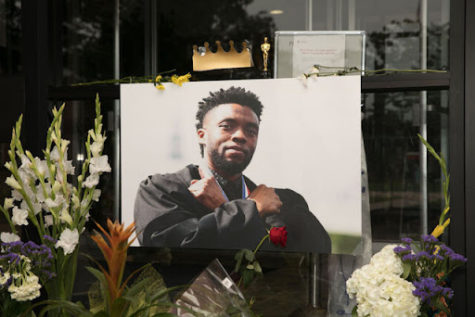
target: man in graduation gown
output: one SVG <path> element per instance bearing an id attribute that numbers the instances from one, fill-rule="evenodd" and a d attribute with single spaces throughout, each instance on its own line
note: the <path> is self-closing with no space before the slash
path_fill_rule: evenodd
<path id="1" fill-rule="evenodd" d="M 288 233 L 286 250 L 293 251 L 331 253 L 331 243 L 328 234 L 313 214 L 302 196 L 292 190 L 272 188 L 262 185 L 257 186 L 242 173 L 252 159 L 257 143 L 262 105 L 257 96 L 251 92 L 238 87 L 212 92 L 200 102 L 197 114 L 197 133 L 204 162 L 200 166 L 190 165 L 175 173 L 154 175 L 147 178 L 140 184 L 135 203 L 134 215 L 140 244 L 146 246 L 240 249 L 244 248 L 253 249 L 270 228 L 285 226 Z M 270 243 L 264 245 L 262 249 L 274 250 L 278 248 Z"/>

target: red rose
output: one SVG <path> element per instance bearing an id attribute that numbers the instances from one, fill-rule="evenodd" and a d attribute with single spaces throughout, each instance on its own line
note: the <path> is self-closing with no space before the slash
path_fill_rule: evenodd
<path id="1" fill-rule="evenodd" d="M 279 244 L 283 247 L 287 246 L 286 245 L 287 239 L 287 233 L 285 225 L 284 227 L 271 227 L 269 235 L 271 242 L 278 246 Z"/>

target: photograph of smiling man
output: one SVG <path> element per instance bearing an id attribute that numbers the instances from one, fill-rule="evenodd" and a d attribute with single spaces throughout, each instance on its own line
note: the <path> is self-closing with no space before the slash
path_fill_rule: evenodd
<path id="1" fill-rule="evenodd" d="M 263 106 L 255 94 L 240 87 L 233 87 L 212 92 L 200 102 L 198 107 L 196 130 L 203 160 L 200 165 L 189 165 L 175 173 L 153 175 L 144 180 L 140 185 L 135 203 L 134 216 L 141 245 L 148 246 L 225 248 L 229 249 L 252 248 L 266 233 L 266 228 L 286 226 L 289 233 L 287 249 L 299 251 L 331 252 L 331 244 L 329 236 L 313 214 L 309 211 L 305 200 L 298 194 L 288 189 L 276 189 L 262 185 L 257 186 L 248 178 L 242 174 L 250 162 L 256 148 L 259 131 L 260 118 Z M 265 244 L 263 248 L 275 248 L 270 244 Z"/>
<path id="2" fill-rule="evenodd" d="M 306 172 L 310 177 L 322 169 L 317 161 L 301 163 L 315 157 L 313 146 L 319 146 L 318 140 L 326 134 L 340 140 L 331 130 L 319 135 L 308 131 L 319 130 L 318 126 L 299 127 L 300 131 L 294 129 L 304 122 L 288 122 L 284 117 L 280 118 L 280 124 L 274 125 L 265 122 L 285 113 L 284 109 L 269 101 L 269 90 L 262 94 L 262 86 L 274 82 L 276 88 L 286 80 L 254 80 L 254 81 L 190 83 L 181 88 L 169 86 L 163 91 L 151 91 L 162 97 L 156 99 L 156 110 L 161 108 L 160 102 L 168 94 L 174 95 L 182 90 L 180 105 L 186 103 L 186 107 L 163 105 L 162 111 L 157 111 L 152 115 L 166 117 L 167 126 L 148 134 L 136 134 L 141 130 L 148 130 L 143 123 L 131 130 L 130 120 L 138 122 L 140 108 L 134 110 L 134 116 L 126 110 L 122 96 L 122 150 L 123 192 L 122 219 L 129 218 L 133 208 L 133 219 L 136 223 L 139 243 L 144 246 L 226 249 L 254 248 L 270 227 L 285 227 L 288 233 L 285 250 L 292 251 L 331 253 L 331 240 L 318 210 L 309 207 L 306 196 L 315 193 L 323 200 L 316 190 L 310 193 L 296 183 Z M 157 146 L 166 155 L 156 156 L 146 175 L 136 185 L 132 205 L 130 191 L 124 193 L 124 178 L 133 173 L 126 164 L 132 157 L 127 149 L 132 143 L 127 137 L 132 130 L 136 142 L 142 139 L 142 155 L 147 155 L 148 148 Z M 305 111 L 301 115 L 316 115 L 305 112 L 306 107 L 302 107 L 296 91 L 292 90 L 296 104 L 284 106 L 292 112 Z M 289 136 L 296 143 L 305 142 L 308 149 L 299 153 L 287 153 L 293 150 L 288 144 Z M 196 89 L 189 89 L 198 84 L 210 87 L 210 90 L 200 90 L 200 98 L 194 102 L 185 96 L 189 93 L 196 99 Z M 191 157 L 188 153 L 190 141 L 188 125 L 192 126 L 195 145 L 191 148 L 199 155 Z M 310 89 L 301 83 L 290 80 L 287 90 L 293 86 L 304 92 Z M 334 204 L 333 211 L 339 210 L 339 219 L 348 219 L 349 213 Z M 269 243 L 264 245 L 262 249 L 273 250 L 282 249 Z M 331 110 L 326 119 L 336 118 L 336 112 Z M 133 88 L 142 89 L 144 85 L 128 85 L 127 90 Z M 189 119 L 188 111 L 193 111 L 193 124 Z M 358 196 L 353 193 L 337 193 L 337 195 Z M 326 150 L 325 154 L 333 158 L 337 155 Z M 136 155 L 141 152 L 135 152 L 136 163 L 141 161 Z M 348 167 L 340 166 L 344 172 L 348 172 Z M 321 188 L 316 178 L 315 188 Z M 322 144 L 321 149 L 325 150 L 329 147 Z M 293 129 L 282 134 L 287 127 Z M 344 159 L 337 164 L 347 164 Z M 163 146 L 165 139 L 169 149 Z M 361 191 L 355 186 L 354 191 Z"/>

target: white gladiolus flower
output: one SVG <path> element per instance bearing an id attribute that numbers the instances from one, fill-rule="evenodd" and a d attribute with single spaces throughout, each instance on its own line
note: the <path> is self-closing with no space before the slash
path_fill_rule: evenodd
<path id="1" fill-rule="evenodd" d="M 0 235 L 0 240 L 4 243 L 8 243 L 18 241 L 20 240 L 20 237 L 17 235 L 13 233 L 6 232 L 2 232 Z"/>
<path id="2" fill-rule="evenodd" d="M 20 157 L 22 163 L 20 167 L 20 168 L 29 169 L 31 166 L 31 162 L 28 157 L 24 154 L 21 154 Z"/>
<path id="3" fill-rule="evenodd" d="M 36 197 L 36 195 L 33 191 L 29 186 L 26 186 L 24 189 L 26 195 L 30 200 L 31 201 L 35 201 Z M 23 200 L 23 197 L 22 198 Z"/>
<path id="4" fill-rule="evenodd" d="M 39 203 L 34 203 L 32 204 L 33 208 L 33 212 L 35 216 L 36 215 L 42 210 L 42 205 Z"/>
<path id="5" fill-rule="evenodd" d="M 80 207 L 80 201 L 78 195 L 77 197 L 77 193 L 74 193 L 72 196 L 73 209 L 76 209 Z"/>
<path id="6" fill-rule="evenodd" d="M 44 218 L 44 222 L 47 227 L 48 225 L 48 227 L 53 225 L 53 216 L 51 215 L 45 215 Z"/>
<path id="7" fill-rule="evenodd" d="M 89 167 L 89 172 L 92 174 L 100 173 L 105 172 L 110 172 L 111 168 L 108 162 L 108 156 L 106 155 L 101 155 L 103 156 L 95 157 L 91 158 L 91 161 Z"/>
<path id="8" fill-rule="evenodd" d="M 44 178 L 49 178 L 49 172 L 46 160 L 41 160 L 37 157 L 35 157 L 35 164 L 38 171 Z"/>
<path id="9" fill-rule="evenodd" d="M 103 147 L 104 143 L 102 142 L 96 142 L 98 141 L 91 143 L 90 149 L 93 157 L 99 157 L 102 151 L 103 151 Z"/>
<path id="10" fill-rule="evenodd" d="M 68 146 L 70 143 L 70 141 L 66 139 L 62 139 L 61 145 L 61 149 L 64 154 L 65 159 L 67 155 Z"/>
<path id="11" fill-rule="evenodd" d="M 21 189 L 21 187 L 19 183 L 17 181 L 13 176 L 10 176 L 6 178 L 5 183 L 14 189 L 19 190 Z"/>
<path id="12" fill-rule="evenodd" d="M 45 205 L 46 203 L 47 208 L 51 209 L 56 208 L 60 206 L 64 203 L 65 203 L 65 199 L 64 198 L 61 194 L 57 194 L 55 199 L 54 202 L 51 198 L 47 198 L 45 201 Z"/>
<path id="13" fill-rule="evenodd" d="M 12 190 L 11 194 L 14 201 L 19 201 L 23 199 L 23 197 L 19 191 L 14 189 L 15 190 Z"/>
<path id="14" fill-rule="evenodd" d="M 58 162 L 60 159 L 60 154 L 57 147 L 55 145 L 54 147 L 50 154 L 50 159 L 53 161 Z"/>
<path id="15" fill-rule="evenodd" d="M 59 239 L 55 245 L 56 248 L 63 248 L 63 251 L 65 255 L 73 253 L 77 244 L 78 244 L 79 236 L 77 228 L 73 230 L 68 229 L 70 228 L 66 228 L 61 234 Z"/>
<path id="16" fill-rule="evenodd" d="M 75 169 L 75 168 L 72 163 L 72 160 L 69 160 L 64 162 L 64 166 L 66 173 L 67 174 L 74 175 Z"/>
<path id="17" fill-rule="evenodd" d="M 13 203 L 14 199 L 12 198 L 5 198 L 3 208 L 7 210 L 11 208 L 12 206 L 13 208 Z"/>
<path id="18" fill-rule="evenodd" d="M 6 168 L 9 170 L 11 170 L 11 162 L 9 161 L 5 163 L 4 166 Z"/>
<path id="19" fill-rule="evenodd" d="M 99 174 L 92 174 L 88 176 L 85 181 L 82 185 L 83 187 L 92 188 L 98 184 L 99 182 Z"/>
<path id="20" fill-rule="evenodd" d="M 73 220 L 68 210 L 69 206 L 67 204 L 60 212 L 60 220 L 64 223 L 68 223 L 66 224 L 72 225 L 73 221 Z"/>
<path id="21" fill-rule="evenodd" d="M 13 209 L 13 212 L 12 221 L 14 225 L 28 225 L 27 216 L 28 218 L 28 211 L 23 209 L 21 209 L 15 206 Z"/>
<path id="22" fill-rule="evenodd" d="M 36 201 L 40 203 L 44 203 L 46 198 L 44 192 L 43 193 L 43 188 L 40 183 L 39 185 L 36 186 Z M 48 182 L 46 182 L 44 187 L 46 192 L 46 196 L 48 197 L 51 193 L 52 189 L 51 188 L 51 184 Z"/>
<path id="23" fill-rule="evenodd" d="M 92 200 L 98 202 L 101 194 L 101 190 L 97 189 L 95 189 L 93 193 Z"/>
<path id="24" fill-rule="evenodd" d="M 57 182 L 54 182 L 52 187 L 52 191 L 55 193 L 57 193 L 61 190 L 62 186 L 61 183 Z"/>

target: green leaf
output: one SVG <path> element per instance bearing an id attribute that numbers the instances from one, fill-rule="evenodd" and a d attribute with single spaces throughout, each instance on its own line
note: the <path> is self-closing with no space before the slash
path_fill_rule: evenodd
<path id="1" fill-rule="evenodd" d="M 358 317 L 357 310 L 357 305 L 355 305 L 352 310 L 352 317 Z"/>
<path id="2" fill-rule="evenodd" d="M 254 261 L 255 257 L 255 256 L 253 252 L 253 251 L 247 249 L 243 249 L 244 253 L 244 255 L 247 261 L 250 262 Z"/>
<path id="3" fill-rule="evenodd" d="M 234 270 L 234 272 L 239 272 L 240 268 L 244 255 L 244 249 L 239 251 L 235 254 L 234 259 L 236 260 L 236 264 Z"/>
<path id="4" fill-rule="evenodd" d="M 248 287 L 253 280 L 254 280 L 255 272 L 252 270 L 245 270 L 242 272 L 242 276 L 244 287 Z"/>
<path id="5" fill-rule="evenodd" d="M 262 274 L 262 269 L 258 261 L 254 261 L 253 266 L 254 264 L 254 271 L 260 274 Z"/>
<path id="6" fill-rule="evenodd" d="M 112 305 L 110 315 L 116 317 L 123 316 L 125 317 L 127 312 L 130 305 L 130 302 L 126 299 L 122 297 L 118 297 L 120 298 L 115 299 Z"/>
<path id="7" fill-rule="evenodd" d="M 403 273 L 401 277 L 404 279 L 408 279 L 407 278 L 411 272 L 411 268 L 412 268 L 411 264 L 407 262 L 403 262 Z"/>

